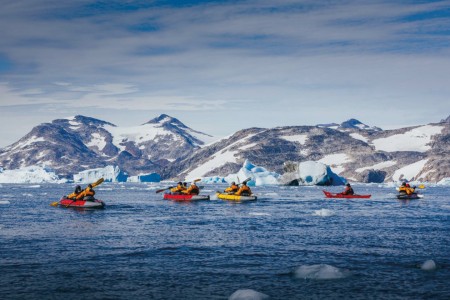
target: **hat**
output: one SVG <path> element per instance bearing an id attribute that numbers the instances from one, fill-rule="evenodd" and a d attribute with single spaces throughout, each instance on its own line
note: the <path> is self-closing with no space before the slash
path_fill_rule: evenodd
<path id="1" fill-rule="evenodd" d="M 350 185 L 350 183 L 348 183 L 345 185 L 349 187 Z"/>

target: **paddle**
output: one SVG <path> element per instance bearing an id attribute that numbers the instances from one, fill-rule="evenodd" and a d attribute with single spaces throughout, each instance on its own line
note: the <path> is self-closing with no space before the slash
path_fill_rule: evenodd
<path id="1" fill-rule="evenodd" d="M 95 182 L 91 184 L 93 188 L 99 185 L 104 182 L 104 178 L 101 178 L 99 179 Z M 55 206 L 54 207 L 58 206 L 59 202 L 53 202 L 49 205 L 51 206 Z M 67 207 L 75 201 L 77 200 L 71 200 L 73 201 L 69 203 L 66 207 Z"/>
<path id="2" fill-rule="evenodd" d="M 174 186 L 171 186 L 163 189 L 159 189 L 154 192 L 159 193 L 168 189 L 174 188 Z"/>

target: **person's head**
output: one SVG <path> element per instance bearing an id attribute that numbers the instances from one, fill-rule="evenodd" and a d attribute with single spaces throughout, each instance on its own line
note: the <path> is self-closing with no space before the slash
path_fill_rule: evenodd
<path id="1" fill-rule="evenodd" d="M 245 181 L 241 183 L 245 186 L 247 185 L 247 182 Z"/>
<path id="2" fill-rule="evenodd" d="M 186 186 L 187 186 L 187 182 L 183 182 L 183 185 Z"/>
<path id="3" fill-rule="evenodd" d="M 176 184 L 181 185 L 182 185 L 182 182 L 179 182 Z"/>
<path id="4" fill-rule="evenodd" d="M 92 184 L 89 184 L 88 186 L 91 190 L 93 188 Z"/>
<path id="5" fill-rule="evenodd" d="M 232 183 L 231 181 L 231 185 L 235 185 L 235 184 L 234 180 Z"/>
<path id="6" fill-rule="evenodd" d="M 406 187 L 410 187 L 411 186 L 407 183 L 406 182 Z"/>
<path id="7" fill-rule="evenodd" d="M 347 183 L 346 186 L 349 187 L 351 186 L 350 183 Z"/>
<path id="8" fill-rule="evenodd" d="M 75 191 L 81 191 L 81 186 L 79 185 L 77 185 L 75 189 Z"/>
<path id="9" fill-rule="evenodd" d="M 406 182 L 404 182 L 403 181 L 402 186 L 406 186 Z"/>

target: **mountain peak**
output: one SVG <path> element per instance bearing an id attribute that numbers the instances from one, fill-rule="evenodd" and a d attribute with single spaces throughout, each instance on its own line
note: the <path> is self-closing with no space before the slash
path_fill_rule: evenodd
<path id="1" fill-rule="evenodd" d="M 340 128 L 347 129 L 356 129 L 374 131 L 381 131 L 382 129 L 378 127 L 373 126 L 369 126 L 363 123 L 356 119 L 352 118 L 340 124 Z"/>
<path id="2" fill-rule="evenodd" d="M 167 124 L 172 125 L 183 128 L 187 128 L 187 126 L 177 119 L 166 114 L 162 114 L 157 117 L 153 119 L 144 124 L 158 124 L 165 125 Z"/>

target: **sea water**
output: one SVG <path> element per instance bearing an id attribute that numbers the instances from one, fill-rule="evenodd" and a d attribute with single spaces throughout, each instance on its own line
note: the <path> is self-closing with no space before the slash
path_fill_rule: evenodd
<path id="1" fill-rule="evenodd" d="M 64 194 L 70 193 L 74 187 L 69 184 L 36 185 L 4 184 L 0 187 L 0 299 L 268 299 L 450 299 L 450 187 L 428 187 L 423 190 L 424 199 L 405 201 L 396 200 L 394 188 L 375 185 L 355 185 L 356 192 L 373 194 L 371 199 L 324 199 L 321 187 L 253 187 L 259 199 L 253 202 L 236 203 L 215 199 L 215 191 L 226 187 L 218 185 L 205 186 L 200 193 L 212 195 L 211 201 L 185 203 L 162 200 L 162 195 L 154 192 L 167 184 L 120 184 L 104 183 L 96 189 L 96 197 L 105 201 L 105 210 L 79 210 L 49 206 Z M 342 187 L 330 187 L 331 192 L 339 192 Z"/>

